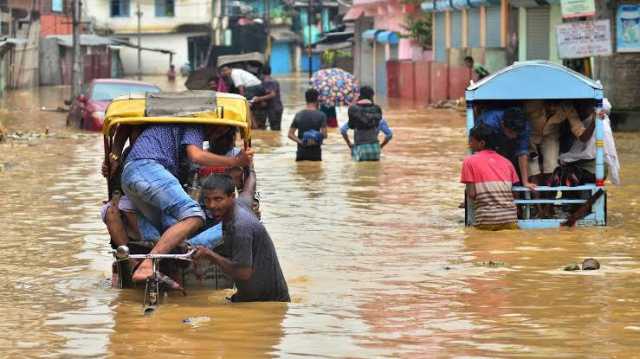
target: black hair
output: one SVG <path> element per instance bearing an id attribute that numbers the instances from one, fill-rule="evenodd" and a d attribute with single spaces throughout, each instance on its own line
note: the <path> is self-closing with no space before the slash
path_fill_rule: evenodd
<path id="1" fill-rule="evenodd" d="M 365 99 L 373 101 L 373 96 L 374 98 L 375 93 L 372 87 L 370 86 L 364 85 L 366 86 L 361 86 L 359 90 L 359 98 L 361 99 Z"/>
<path id="2" fill-rule="evenodd" d="M 262 70 L 262 74 L 265 75 L 271 75 L 271 72 L 272 70 L 270 65 L 266 65 Z"/>
<path id="3" fill-rule="evenodd" d="M 466 56 L 464 59 L 465 62 L 469 62 L 473 63 L 474 61 L 473 57 L 469 56 Z"/>
<path id="4" fill-rule="evenodd" d="M 518 108 L 510 108 L 504 111 L 503 120 L 504 127 L 513 131 L 518 134 L 525 132 L 527 118 L 522 110 Z"/>
<path id="5" fill-rule="evenodd" d="M 220 155 L 224 155 L 235 146 L 235 139 L 238 128 L 234 126 L 230 126 L 227 132 L 226 132 L 214 141 L 213 144 L 210 144 L 210 152 Z"/>
<path id="6" fill-rule="evenodd" d="M 231 177 L 227 175 L 221 174 L 214 174 L 207 177 L 204 181 L 202 185 L 202 190 L 219 190 L 223 191 L 226 195 L 230 195 L 235 193 L 235 186 Z"/>
<path id="7" fill-rule="evenodd" d="M 495 133 L 489 127 L 483 124 L 478 124 L 472 128 L 469 133 L 469 136 L 476 139 L 478 141 L 483 141 L 485 144 L 485 149 L 494 149 L 492 138 Z"/>
<path id="8" fill-rule="evenodd" d="M 311 103 L 318 103 L 319 93 L 316 89 L 311 88 L 307 90 L 306 89 L 305 96 L 306 103 L 310 104 Z"/>

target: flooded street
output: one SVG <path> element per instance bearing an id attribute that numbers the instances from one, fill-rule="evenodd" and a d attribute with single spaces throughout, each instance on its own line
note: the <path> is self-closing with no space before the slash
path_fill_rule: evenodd
<path id="1" fill-rule="evenodd" d="M 635 357 L 640 349 L 640 171 L 640 133 L 616 133 L 623 186 L 608 186 L 609 227 L 532 231 L 483 232 L 464 228 L 463 211 L 457 207 L 463 198 L 463 186 L 458 183 L 460 167 L 466 152 L 463 115 L 453 110 L 429 110 L 404 103 L 389 103 L 385 115 L 395 134 L 379 163 L 353 163 L 340 134 L 333 128 L 324 147 L 322 163 L 295 163 L 295 144 L 285 137 L 294 113 L 303 106 L 304 80 L 293 78 L 280 78 L 286 105 L 282 133 L 254 131 L 255 162 L 262 201 L 263 220 L 274 241 L 292 297 L 292 303 L 225 304 L 227 292 L 189 291 L 186 297 L 171 295 L 153 316 L 142 316 L 142 291 L 110 289 L 107 279 L 111 276 L 111 256 L 107 232 L 98 212 L 106 194 L 106 183 L 99 173 L 103 156 L 102 136 L 65 128 L 65 113 L 41 111 L 61 105 L 68 88 L 54 87 L 8 93 L 3 100 L 0 118 L 9 131 L 50 131 L 50 136 L 29 141 L 13 140 L 0 144 L 0 252 L 0 291 L 0 358 L 40 357 L 71 358 L 133 357 L 258 358 L 264 357 L 355 358 L 495 357 L 558 358 Z M 603 267 L 596 272 L 564 272 L 563 266 L 590 257 L 597 258 Z M 487 267 L 481 262 L 502 262 L 505 266 Z M 171 89 L 162 78 L 147 78 Z M 346 121 L 346 111 L 341 112 L 339 122 Z"/>

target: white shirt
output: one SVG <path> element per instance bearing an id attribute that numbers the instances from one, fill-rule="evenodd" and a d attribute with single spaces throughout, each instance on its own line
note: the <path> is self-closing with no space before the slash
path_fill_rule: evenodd
<path id="1" fill-rule="evenodd" d="M 249 87 L 261 85 L 261 81 L 255 76 L 251 73 L 242 69 L 238 69 L 234 68 L 231 72 L 231 78 L 233 82 L 235 87 Z"/>
<path id="2" fill-rule="evenodd" d="M 614 139 L 608 114 L 602 120 L 603 130 L 604 158 L 609 170 L 610 179 L 613 184 L 620 185 L 620 166 Z M 595 159 L 596 149 L 595 134 L 585 143 L 576 140 L 569 151 L 560 155 L 559 159 L 561 163 L 568 163 L 580 160 L 588 160 Z M 609 111 L 611 107 L 610 103 L 605 98 L 604 103 L 604 110 Z M 585 127 L 591 124 L 592 118 L 585 121 Z"/>

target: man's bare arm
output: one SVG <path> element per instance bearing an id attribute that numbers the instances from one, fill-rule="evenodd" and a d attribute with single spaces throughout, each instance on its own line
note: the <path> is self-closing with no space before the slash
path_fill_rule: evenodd
<path id="1" fill-rule="evenodd" d="M 303 143 L 296 135 L 296 128 L 293 128 L 293 127 L 289 129 L 288 138 L 292 140 L 298 144 L 302 146 L 303 144 Z"/>
<path id="2" fill-rule="evenodd" d="M 195 255 L 195 258 L 206 258 L 211 262 L 217 265 L 227 274 L 234 280 L 249 280 L 254 272 L 253 268 L 249 267 L 240 267 L 230 260 L 214 252 L 207 248 L 203 247 L 199 247 Z"/>
<path id="3" fill-rule="evenodd" d="M 524 187 L 528 187 L 530 190 L 534 190 L 536 186 L 535 184 L 530 182 L 529 180 L 528 167 L 528 155 L 524 154 L 519 156 L 518 157 L 518 163 L 520 171 L 522 184 Z"/>
<path id="4" fill-rule="evenodd" d="M 193 162 L 200 165 L 210 167 L 232 167 L 236 166 L 245 167 L 250 165 L 254 154 L 253 149 L 242 150 L 238 156 L 232 157 L 214 154 L 203 150 L 195 145 L 187 145 L 186 148 L 187 157 Z"/>

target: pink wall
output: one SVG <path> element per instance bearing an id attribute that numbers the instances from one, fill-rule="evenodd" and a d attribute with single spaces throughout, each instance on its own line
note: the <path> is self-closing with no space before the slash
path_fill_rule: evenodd
<path id="1" fill-rule="evenodd" d="M 414 97 L 416 101 L 420 103 L 425 104 L 431 103 L 431 68 L 432 62 L 428 61 L 418 61 L 414 63 L 414 74 L 415 90 Z"/>
<path id="2" fill-rule="evenodd" d="M 448 71 L 449 75 L 448 82 L 449 80 L 449 99 L 457 99 L 464 96 L 465 90 L 469 83 L 471 74 L 468 68 L 463 66 L 450 66 Z"/>
<path id="3" fill-rule="evenodd" d="M 435 102 L 448 99 L 449 91 L 449 82 L 448 65 L 440 63 L 432 62 L 431 65 L 431 84 L 431 102 Z"/>

